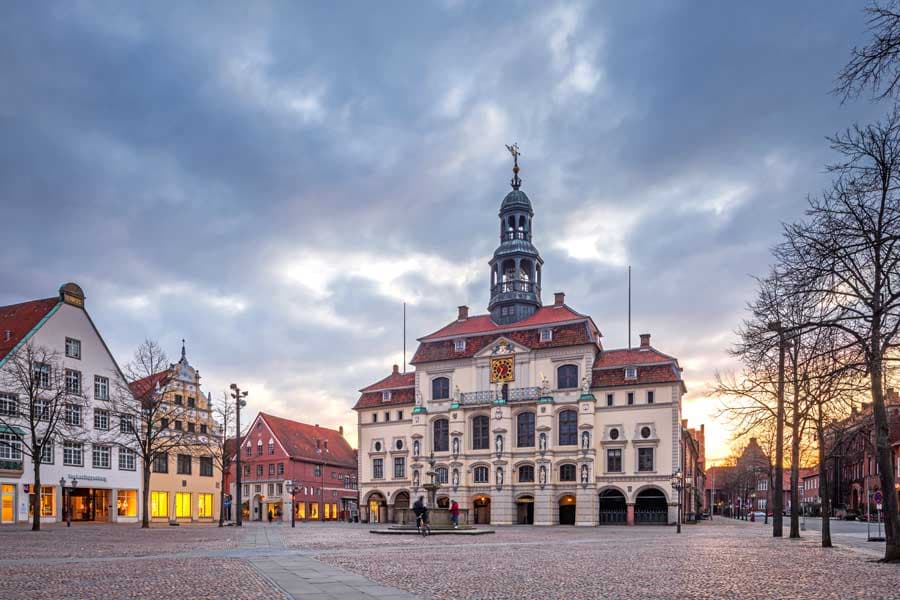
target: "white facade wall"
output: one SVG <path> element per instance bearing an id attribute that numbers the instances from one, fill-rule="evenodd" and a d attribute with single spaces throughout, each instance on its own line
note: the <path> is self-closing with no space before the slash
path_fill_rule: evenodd
<path id="1" fill-rule="evenodd" d="M 85 438 L 95 438 L 93 408 L 113 409 L 108 402 L 94 399 L 94 375 L 109 377 L 112 395 L 115 390 L 115 380 L 121 377 L 116 364 L 82 308 L 63 303 L 33 335 L 30 341 L 37 347 L 44 347 L 57 351 L 64 368 L 81 371 L 83 389 L 89 406 L 81 412 Z M 140 460 L 136 457 L 135 471 L 119 470 L 118 449 L 112 445 L 109 469 L 92 467 L 91 441 L 83 441 L 83 466 L 68 466 L 63 464 L 63 446 L 61 439 L 54 444 L 54 463 L 41 466 L 42 487 L 53 487 L 54 503 L 52 516 L 42 517 L 42 521 L 50 522 L 61 521 L 63 517 L 60 478 L 65 477 L 69 486 L 72 478 L 78 479 L 78 487 L 102 490 L 89 501 L 96 504 L 95 499 L 104 497 L 106 507 L 95 506 L 93 513 L 108 514 L 107 520 L 113 522 L 137 522 L 140 517 L 140 497 L 142 487 Z M 14 501 L 16 521 L 29 521 L 29 495 L 25 493 L 25 485 L 34 486 L 33 463 L 23 454 L 24 470 L 21 477 L 0 477 L 0 490 L 15 486 Z M 81 341 L 81 360 L 65 357 L 65 340 L 67 336 Z M 137 504 L 133 516 L 119 516 L 119 503 L 131 501 L 125 490 L 133 491 Z M 119 427 L 118 419 L 111 417 L 110 428 Z M 19 390 L 1 390 L 15 393 Z"/>

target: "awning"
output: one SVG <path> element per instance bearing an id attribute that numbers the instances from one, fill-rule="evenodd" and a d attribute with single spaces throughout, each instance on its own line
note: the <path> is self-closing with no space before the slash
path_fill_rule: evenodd
<path id="1" fill-rule="evenodd" d="M 25 431 L 18 427 L 12 427 L 5 425 L 0 425 L 0 433 L 4 433 L 13 434 L 20 436 L 25 436 Z"/>

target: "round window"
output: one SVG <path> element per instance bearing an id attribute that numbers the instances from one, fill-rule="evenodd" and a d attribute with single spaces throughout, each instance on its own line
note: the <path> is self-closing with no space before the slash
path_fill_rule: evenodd
<path id="1" fill-rule="evenodd" d="M 397 439 L 395 443 L 395 445 L 397 450 L 402 450 L 404 445 L 404 443 L 402 439 Z"/>
<path id="2" fill-rule="evenodd" d="M 649 427 L 645 426 L 641 428 L 641 434 L 642 438 L 649 438 L 651 434 L 651 431 Z"/>
<path id="3" fill-rule="evenodd" d="M 376 452 L 380 452 L 382 449 L 382 445 L 380 441 L 376 441 L 374 444 L 374 448 Z"/>
<path id="4" fill-rule="evenodd" d="M 618 439 L 619 435 L 619 433 L 618 429 L 614 428 L 609 431 L 609 435 L 610 439 L 614 440 Z"/>

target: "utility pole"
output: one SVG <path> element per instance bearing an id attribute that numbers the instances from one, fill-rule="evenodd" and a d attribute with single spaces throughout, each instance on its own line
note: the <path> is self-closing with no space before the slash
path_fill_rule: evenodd
<path id="1" fill-rule="evenodd" d="M 248 391 L 241 391 L 239 387 L 234 383 L 229 386 L 232 391 L 231 396 L 236 401 L 236 476 L 235 481 L 236 517 L 235 521 L 237 526 L 242 526 L 243 517 L 242 512 L 242 477 L 241 454 L 243 449 L 241 441 L 241 433 L 240 418 L 241 408 L 247 404 L 244 399 L 248 395 Z"/>

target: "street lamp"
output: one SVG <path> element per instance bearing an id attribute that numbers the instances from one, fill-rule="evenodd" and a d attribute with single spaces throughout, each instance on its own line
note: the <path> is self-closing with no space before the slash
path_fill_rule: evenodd
<path id="1" fill-rule="evenodd" d="M 678 506 L 676 528 L 676 533 L 681 534 L 681 511 L 682 507 L 681 496 L 681 492 L 684 486 L 684 476 L 682 471 L 679 468 L 673 475 L 671 481 L 672 488 L 676 490 L 678 501 Z"/>
<path id="2" fill-rule="evenodd" d="M 241 408 L 246 406 L 246 401 L 247 391 L 241 391 L 239 387 L 234 383 L 229 385 L 232 391 L 231 396 L 236 401 L 236 435 L 237 439 L 236 466 L 236 478 L 235 482 L 236 486 L 236 526 L 242 526 L 242 478 L 241 455 L 242 449 L 241 437 L 240 416 Z"/>
<path id="3" fill-rule="evenodd" d="M 295 529 L 296 503 L 295 492 L 297 488 L 292 480 L 287 486 L 292 499 L 291 510 L 291 527 Z"/>
<path id="4" fill-rule="evenodd" d="M 63 503 L 66 514 L 67 527 L 71 527 L 71 491 L 66 495 L 66 480 L 64 476 L 59 481 L 63 497 Z M 73 478 L 71 484 L 70 489 L 73 490 L 77 487 L 78 482 L 77 479 Z"/>

